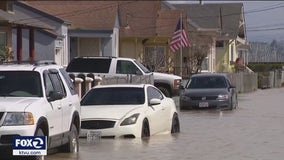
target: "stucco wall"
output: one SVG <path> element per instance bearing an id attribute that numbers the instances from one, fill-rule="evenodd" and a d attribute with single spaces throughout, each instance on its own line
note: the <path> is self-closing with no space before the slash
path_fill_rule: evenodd
<path id="1" fill-rule="evenodd" d="M 100 39 L 98 38 L 78 38 L 79 51 L 78 54 L 80 56 L 100 56 Z"/>
<path id="2" fill-rule="evenodd" d="M 35 60 L 54 60 L 55 45 L 54 40 L 56 40 L 52 37 L 48 36 L 44 33 L 40 31 L 35 31 Z M 29 60 L 29 30 L 25 29 L 23 30 L 22 31 L 22 43 L 23 49 L 22 47 L 23 56 L 23 60 Z M 12 41 L 14 54 L 14 60 L 17 60 L 17 35 L 17 30 L 15 29 L 13 29 Z"/>
<path id="3" fill-rule="evenodd" d="M 143 46 L 141 40 L 137 39 L 127 39 L 125 40 L 120 40 L 120 50 L 119 55 L 120 57 L 124 57 L 133 58 L 138 60 L 142 62 L 143 60 Z"/>

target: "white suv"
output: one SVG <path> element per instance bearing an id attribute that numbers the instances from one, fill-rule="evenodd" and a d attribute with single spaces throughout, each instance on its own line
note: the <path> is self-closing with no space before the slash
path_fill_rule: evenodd
<path id="1" fill-rule="evenodd" d="M 78 137 L 80 129 L 80 100 L 71 80 L 64 68 L 51 62 L 38 62 L 33 64 L 27 63 L 18 64 L 10 63 L 0 65 L 0 147 L 1 153 L 5 153 L 4 150 L 6 150 L 10 153 L 12 153 L 13 136 L 47 136 L 48 141 L 47 144 L 48 149 L 62 146 L 65 152 L 78 152 L 79 147 L 78 142 Z"/>

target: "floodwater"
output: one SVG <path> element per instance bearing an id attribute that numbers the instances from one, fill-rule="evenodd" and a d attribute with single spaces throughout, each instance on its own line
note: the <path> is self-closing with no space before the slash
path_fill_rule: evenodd
<path id="1" fill-rule="evenodd" d="M 47 156 L 47 160 L 61 160 L 66 159 L 91 160 L 95 159 L 102 160 L 157 160 L 245 160 L 283 160 L 284 154 L 284 88 L 279 89 L 275 89 L 259 90 L 252 93 L 240 94 L 238 98 L 239 100 L 239 107 L 235 110 L 218 110 L 214 109 L 206 110 L 180 111 L 179 114 L 181 126 L 181 133 L 172 136 L 168 134 L 160 135 L 156 135 L 147 140 L 135 139 L 102 139 L 88 143 L 85 139 L 80 139 L 80 150 L 78 154 L 58 153 Z"/>

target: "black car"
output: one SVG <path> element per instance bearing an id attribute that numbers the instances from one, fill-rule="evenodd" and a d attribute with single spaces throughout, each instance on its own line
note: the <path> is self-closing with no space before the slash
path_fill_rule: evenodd
<path id="1" fill-rule="evenodd" d="M 196 74 L 194 75 L 189 79 L 180 96 L 180 109 L 207 108 L 227 108 L 231 109 L 231 110 L 236 108 L 238 104 L 236 87 L 232 85 L 230 81 L 226 75 L 224 74 L 207 73 L 205 74 Z"/>

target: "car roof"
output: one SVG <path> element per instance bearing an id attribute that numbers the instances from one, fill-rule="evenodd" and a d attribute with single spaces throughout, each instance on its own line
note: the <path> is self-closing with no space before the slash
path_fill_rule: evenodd
<path id="1" fill-rule="evenodd" d="M 31 61 L 23 62 L 16 62 L 12 61 L 14 62 L 5 62 L 1 64 L 0 65 L 0 71 L 33 71 L 43 69 L 47 69 L 52 67 L 53 68 L 64 68 L 61 66 L 55 64 L 57 63 L 50 61 L 43 61 L 29 62 Z"/>
<path id="2" fill-rule="evenodd" d="M 81 57 L 76 57 L 73 59 L 113 59 L 128 60 L 135 60 L 131 58 L 119 57 L 105 56 L 79 56 Z"/>
<path id="3" fill-rule="evenodd" d="M 190 77 L 204 77 L 213 76 L 211 77 L 218 76 L 227 77 L 226 74 L 220 73 L 202 73 L 198 74 L 195 74 Z"/>
<path id="4" fill-rule="evenodd" d="M 148 86 L 151 84 L 112 84 L 108 85 L 98 85 L 92 88 L 119 88 L 123 87 L 132 88 L 145 88 L 143 87 Z"/>

